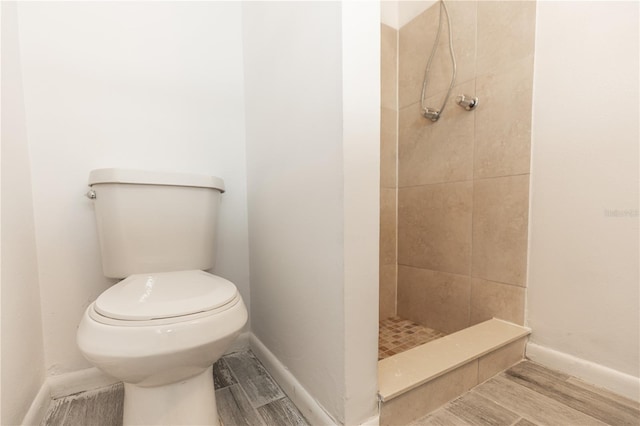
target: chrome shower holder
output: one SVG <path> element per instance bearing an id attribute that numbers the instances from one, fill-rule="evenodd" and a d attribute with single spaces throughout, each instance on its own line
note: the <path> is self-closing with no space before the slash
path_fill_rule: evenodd
<path id="1" fill-rule="evenodd" d="M 478 105 L 479 101 L 477 97 L 469 97 L 463 94 L 460 94 L 456 99 L 457 104 L 463 108 L 467 111 L 471 111 L 475 109 Z"/>
<path id="2" fill-rule="evenodd" d="M 437 122 L 440 117 L 440 110 L 435 109 L 428 107 L 424 107 L 423 110 L 422 115 L 433 122 Z"/>

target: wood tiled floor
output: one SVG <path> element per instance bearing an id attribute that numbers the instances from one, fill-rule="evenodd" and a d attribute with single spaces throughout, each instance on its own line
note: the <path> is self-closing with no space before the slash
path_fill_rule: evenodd
<path id="1" fill-rule="evenodd" d="M 260 363 L 249 350 L 226 355 L 214 365 L 213 379 L 216 392 L 216 399 L 219 416 L 224 426 L 246 425 L 251 426 L 305 426 L 309 424 L 289 399 L 282 391 Z M 122 426 L 123 384 L 117 384 L 106 388 L 86 392 L 54 400 L 51 404 L 42 425 L 49 426 Z"/>
<path id="2" fill-rule="evenodd" d="M 414 422 L 411 426 L 522 426 L 549 425 L 556 426 L 623 425 L 640 426 L 640 404 L 609 392 L 592 386 L 565 374 L 547 369 L 530 361 L 524 361 L 478 386 L 469 392 L 427 416 Z M 308 425 L 306 421 L 250 351 L 228 354 L 214 365 L 214 382 L 220 418 L 225 425 L 269 426 Z M 118 426 L 122 425 L 123 386 L 119 384 L 98 390 L 86 392 L 52 401 L 43 425 L 52 426 Z"/>
<path id="3" fill-rule="evenodd" d="M 441 337 L 445 336 L 445 333 L 429 328 L 408 320 L 396 316 L 379 321 L 379 335 L 378 360 L 392 356 L 423 344 Z"/>
<path id="4" fill-rule="evenodd" d="M 550 370 L 530 361 L 524 361 L 478 386 L 462 396 L 427 416 L 414 422 L 411 426 L 460 426 L 511 425 L 524 426 L 541 425 L 568 426 L 609 425 L 614 426 L 629 425 L 640 426 L 640 404 L 599 388 L 594 387 L 566 374 Z"/>

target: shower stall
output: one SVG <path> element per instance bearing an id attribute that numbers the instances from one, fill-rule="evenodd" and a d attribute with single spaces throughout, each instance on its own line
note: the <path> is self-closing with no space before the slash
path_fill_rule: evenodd
<path id="1" fill-rule="evenodd" d="M 532 92 L 535 19 L 536 2 L 486 1 L 440 1 L 397 29 L 385 24 L 381 25 L 381 165 L 380 258 L 380 389 L 384 388 L 383 365 L 388 366 L 399 354 L 495 318 L 519 326 L 524 324 L 527 254 Z"/>
<path id="2" fill-rule="evenodd" d="M 452 65 L 447 44 L 452 40 L 458 63 L 457 82 L 447 99 L 448 108 L 436 123 L 422 117 L 420 98 L 425 68 L 437 33 L 440 8 L 435 4 L 398 30 L 382 24 L 381 198 L 380 303 L 380 320 L 397 316 L 423 325 L 438 332 L 448 334 L 495 316 L 519 324 L 523 323 L 527 249 L 528 195 L 535 2 L 461 2 L 448 3 L 453 40 L 441 36 L 431 67 L 427 105 L 437 105 L 446 94 L 451 76 Z M 457 96 L 474 92 L 483 104 L 470 113 L 455 106 Z"/>

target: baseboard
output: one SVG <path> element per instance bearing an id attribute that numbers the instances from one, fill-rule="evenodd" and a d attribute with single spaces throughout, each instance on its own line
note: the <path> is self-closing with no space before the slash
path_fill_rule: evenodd
<path id="1" fill-rule="evenodd" d="M 635 401 L 640 401 L 640 378 L 629 375 L 595 363 L 530 342 L 526 346 L 526 356 L 533 361 L 543 365 L 547 367 L 561 371 L 579 378 L 594 385 L 607 389 L 613 392 Z"/>
<path id="2" fill-rule="evenodd" d="M 50 394 L 52 399 L 60 398 L 66 396 L 81 392 L 105 387 L 119 382 L 119 380 L 107 375 L 98 369 L 94 367 L 76 371 L 48 377 L 46 380 L 50 387 Z"/>
<path id="3" fill-rule="evenodd" d="M 86 369 L 47 377 L 35 397 L 21 424 L 29 426 L 32 425 L 40 425 L 46 414 L 52 400 L 81 392 L 108 386 L 120 381 L 105 374 L 96 368 Z"/>
<path id="4" fill-rule="evenodd" d="M 377 415 L 363 422 L 360 426 L 380 426 L 380 415 Z"/>
<path id="5" fill-rule="evenodd" d="M 51 393 L 49 383 L 45 380 L 35 397 L 22 421 L 21 425 L 26 426 L 37 426 L 41 424 L 45 417 L 51 400 Z"/>
<path id="6" fill-rule="evenodd" d="M 250 348 L 287 395 L 310 423 L 315 426 L 328 426 L 337 424 L 315 399 L 311 395 L 298 381 L 295 377 L 275 356 L 255 335 L 250 334 L 249 340 Z"/>

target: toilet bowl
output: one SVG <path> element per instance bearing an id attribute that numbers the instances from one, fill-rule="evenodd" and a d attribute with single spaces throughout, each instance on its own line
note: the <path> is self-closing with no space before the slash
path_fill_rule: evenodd
<path id="1" fill-rule="evenodd" d="M 88 307 L 81 321 L 77 335 L 78 346 L 85 357 L 94 365 L 106 373 L 125 382 L 125 424 L 217 424 L 217 417 L 211 367 L 223 354 L 238 335 L 247 320 L 247 310 L 234 285 L 223 278 L 201 271 L 180 271 L 162 273 L 133 275 L 110 288 Z"/>
<path id="2" fill-rule="evenodd" d="M 212 366 L 230 346 L 247 321 L 247 310 L 234 284 L 225 279 L 203 271 L 213 268 L 217 209 L 225 184 L 217 177 L 186 174 L 115 169 L 99 169 L 91 172 L 89 182 L 91 189 L 87 195 L 94 203 L 104 276 L 123 279 L 105 291 L 86 309 L 77 331 L 77 344 L 82 354 L 96 367 L 123 382 L 125 390 L 123 425 L 219 425 L 213 383 Z"/>

